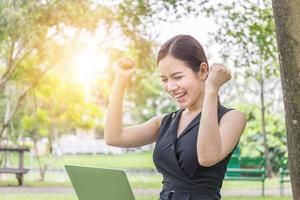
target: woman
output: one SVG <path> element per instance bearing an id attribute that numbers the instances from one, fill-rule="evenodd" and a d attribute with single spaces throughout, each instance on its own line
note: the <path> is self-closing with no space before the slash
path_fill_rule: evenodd
<path id="1" fill-rule="evenodd" d="M 218 92 L 221 86 L 231 79 L 230 71 L 221 64 L 213 64 L 209 71 L 208 63 L 203 48 L 197 40 L 188 35 L 179 35 L 172 38 L 162 45 L 157 57 L 157 62 L 161 79 L 164 85 L 164 90 L 174 97 L 180 109 L 164 116 L 156 116 L 140 125 L 123 128 L 122 117 L 122 103 L 127 84 L 136 69 L 122 69 L 119 65 L 115 66 L 116 77 L 113 84 L 111 100 L 108 108 L 105 132 L 105 140 L 107 144 L 122 147 L 136 147 L 156 142 L 153 157 L 154 162 L 158 170 L 163 176 L 163 188 L 160 194 L 160 200 L 212 200 L 221 199 L 220 191 L 229 159 L 238 142 L 246 124 L 244 115 L 239 111 L 226 108 L 219 103 Z"/>

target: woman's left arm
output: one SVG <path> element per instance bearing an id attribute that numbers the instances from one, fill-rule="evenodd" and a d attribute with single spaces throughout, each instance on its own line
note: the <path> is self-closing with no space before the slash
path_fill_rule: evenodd
<path id="1" fill-rule="evenodd" d="M 236 110 L 228 111 L 222 118 L 219 125 L 218 122 L 217 110 L 218 102 L 218 92 L 220 87 L 231 78 L 230 71 L 226 69 L 223 65 L 214 65 L 212 69 L 208 76 L 206 83 L 205 91 L 205 95 L 203 103 L 200 124 L 198 135 L 197 144 L 197 151 L 198 161 L 200 165 L 208 167 L 213 165 L 217 163 L 223 159 L 231 152 L 238 142 L 246 126 L 246 122 L 244 114 Z"/>

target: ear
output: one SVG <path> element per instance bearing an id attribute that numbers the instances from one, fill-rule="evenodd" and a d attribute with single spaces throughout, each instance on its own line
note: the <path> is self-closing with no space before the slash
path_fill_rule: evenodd
<path id="1" fill-rule="evenodd" d="M 198 74 L 199 72 L 199 78 L 200 76 L 201 80 L 205 81 L 207 76 L 209 72 L 209 68 L 207 63 L 206 62 L 202 62 L 200 65 L 200 68 Z"/>

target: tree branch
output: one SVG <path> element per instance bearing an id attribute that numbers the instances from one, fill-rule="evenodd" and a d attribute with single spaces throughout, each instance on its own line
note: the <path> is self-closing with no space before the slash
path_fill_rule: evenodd
<path id="1" fill-rule="evenodd" d="M 2 126 L 0 133 L 0 138 L 2 138 L 4 132 L 8 126 L 17 110 L 18 110 L 22 102 L 32 88 L 36 87 L 42 78 L 46 73 L 48 71 L 52 68 L 50 67 L 48 68 L 39 74 L 39 76 L 33 81 L 18 99 L 16 105 L 14 109 L 11 113 L 7 120 L 7 122 L 6 120 Z"/>
<path id="2" fill-rule="evenodd" d="M 8 67 L 4 74 L 2 76 L 0 80 L 0 91 L 1 93 L 4 89 L 6 84 L 9 80 L 11 77 L 11 76 L 16 69 L 19 64 L 32 52 L 35 47 L 33 47 L 29 49 L 18 61 L 14 62 L 14 64 L 12 66 Z M 49 37 L 45 39 L 45 42 L 51 39 L 55 36 L 58 35 L 59 32 L 58 31 Z M 19 50 L 15 58 L 17 58 L 18 54 L 20 54 L 21 50 Z M 13 59 L 12 57 L 10 58 Z M 22 49 L 21 47 L 20 49 Z M 10 55 L 12 56 L 12 54 Z"/>

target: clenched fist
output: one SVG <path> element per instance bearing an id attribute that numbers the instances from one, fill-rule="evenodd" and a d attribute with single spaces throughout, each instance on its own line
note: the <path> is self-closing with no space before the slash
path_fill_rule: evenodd
<path id="1" fill-rule="evenodd" d="M 226 68 L 223 64 L 215 63 L 210 66 L 210 70 L 208 74 L 208 76 L 205 83 L 206 90 L 208 90 L 218 92 L 218 91 L 225 83 L 231 79 L 231 73 L 230 69 Z"/>
<path id="2" fill-rule="evenodd" d="M 121 58 L 113 63 L 113 69 L 115 76 L 115 78 L 120 80 L 128 82 L 133 76 L 134 75 L 136 70 L 135 68 L 135 64 L 133 60 L 129 58 L 125 57 Z"/>

